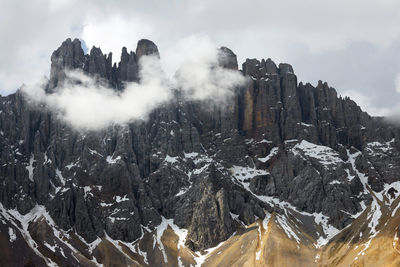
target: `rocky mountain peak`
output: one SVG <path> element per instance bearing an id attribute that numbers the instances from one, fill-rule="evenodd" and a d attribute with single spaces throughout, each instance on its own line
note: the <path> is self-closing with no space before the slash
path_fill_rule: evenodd
<path id="1" fill-rule="evenodd" d="M 110 73 L 112 61 L 112 56 L 111 52 L 107 58 L 107 55 L 103 54 L 102 50 L 98 47 L 93 46 L 90 51 L 88 61 L 88 67 L 87 72 L 91 75 L 96 75 L 102 78 L 108 78 L 110 77 Z"/>
<path id="2" fill-rule="evenodd" d="M 274 61 L 273 61 L 269 58 L 265 60 L 263 58 L 260 65 L 265 66 L 266 72 L 266 73 L 274 75 L 274 74 L 278 74 L 278 69 Z"/>
<path id="3" fill-rule="evenodd" d="M 280 63 L 279 66 L 279 73 L 282 74 L 294 74 L 293 68 L 290 64 L 286 63 Z"/>
<path id="4" fill-rule="evenodd" d="M 129 62 L 129 55 L 126 47 L 123 47 L 121 52 L 120 65 L 121 63 L 125 64 Z"/>
<path id="5" fill-rule="evenodd" d="M 276 75 L 281 72 L 277 67 L 275 63 L 269 57 L 267 60 L 263 59 L 260 61 L 256 59 L 246 59 L 246 61 L 242 64 L 242 68 L 245 75 L 248 75 L 257 78 L 265 77 L 269 75 Z M 282 75 L 284 72 L 283 70 Z"/>
<path id="6" fill-rule="evenodd" d="M 228 48 L 223 46 L 219 50 L 218 59 L 219 63 L 222 67 L 227 68 L 234 70 L 238 70 L 238 65 L 237 58 L 236 54 L 232 53 L 234 52 Z"/>
<path id="7" fill-rule="evenodd" d="M 85 60 L 85 55 L 83 50 L 81 46 L 81 41 L 78 39 L 74 39 L 73 41 L 69 38 L 63 42 L 59 48 L 52 53 L 51 58 L 51 62 L 50 79 L 49 88 L 53 88 L 57 86 L 58 83 L 62 81 L 65 77 L 64 69 L 69 69 L 84 68 L 86 59 Z"/>
<path id="8" fill-rule="evenodd" d="M 100 47 L 92 47 L 89 54 L 85 55 L 78 38 L 73 41 L 69 38 L 61 44 L 58 49 L 54 51 L 51 57 L 51 63 L 50 80 L 47 91 L 52 92 L 58 85 L 62 83 L 66 76 L 65 70 L 71 70 L 75 69 L 80 70 L 98 79 L 101 79 L 117 90 L 121 90 L 124 86 L 124 82 L 138 81 L 138 57 L 145 55 L 155 55 L 159 56 L 158 48 L 152 41 L 144 39 L 140 40 L 137 45 L 136 52 L 130 51 L 129 54 L 126 47 L 122 48 L 120 60 L 119 64 L 113 64 L 111 51 L 108 55 L 103 53 Z"/>
<path id="9" fill-rule="evenodd" d="M 160 56 L 159 53 L 157 46 L 151 41 L 147 39 L 142 39 L 138 41 L 136 50 L 136 54 L 138 61 L 142 55 L 154 55 L 158 57 Z"/>
<path id="10" fill-rule="evenodd" d="M 120 81 L 126 81 L 130 82 L 133 81 L 137 81 L 138 77 L 138 71 L 137 56 L 134 52 L 130 51 L 128 55 L 127 47 L 123 47 L 122 49 L 121 56 L 121 60 L 118 65 L 117 73 L 119 82 Z"/>

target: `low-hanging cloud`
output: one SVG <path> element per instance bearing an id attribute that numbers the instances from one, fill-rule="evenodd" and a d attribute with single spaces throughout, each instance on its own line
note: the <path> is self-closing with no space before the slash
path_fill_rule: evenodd
<path id="1" fill-rule="evenodd" d="M 47 80 L 43 80 L 35 85 L 23 85 L 22 90 L 31 102 L 44 104 L 62 120 L 77 130 L 99 130 L 113 124 L 124 124 L 138 120 L 143 120 L 156 108 L 171 101 L 174 96 L 174 90 L 180 90 L 184 98 L 191 100 L 204 100 L 223 101 L 233 94 L 234 89 L 245 82 L 243 75 L 238 71 L 223 68 L 218 65 L 218 49 L 210 44 L 204 46 L 199 50 L 188 54 L 181 59 L 175 75 L 169 76 L 162 70 L 159 58 L 154 56 L 142 56 L 139 61 L 139 82 L 132 82 L 126 83 L 125 88 L 121 93 L 78 70 L 66 70 L 67 80 L 53 91 L 55 93 L 45 93 Z"/>
<path id="2" fill-rule="evenodd" d="M 396 92 L 400 94 L 400 73 L 398 73 L 395 78 L 395 86 Z"/>
<path id="3" fill-rule="evenodd" d="M 387 110 L 388 108 L 388 112 L 385 114 L 383 114 L 388 122 L 392 123 L 398 126 L 400 125 L 400 105 L 398 102 L 397 104 L 391 105 L 389 104 Z M 395 78 L 394 82 L 397 95 L 398 97 L 400 94 L 400 73 L 398 73 L 395 77 Z"/>
<path id="4" fill-rule="evenodd" d="M 207 36 L 197 36 L 193 35 L 179 41 L 176 46 L 170 48 L 167 52 L 166 61 L 163 62 L 167 67 L 170 73 L 175 73 L 172 80 L 175 87 L 182 88 L 186 98 L 194 100 L 205 100 L 212 99 L 216 101 L 222 100 L 231 95 L 233 87 L 244 82 L 244 78 L 236 71 L 220 67 L 219 65 L 219 59 L 223 61 L 225 56 L 220 50 L 216 49 L 214 44 L 209 40 Z M 176 71 L 170 71 L 176 68 Z"/>

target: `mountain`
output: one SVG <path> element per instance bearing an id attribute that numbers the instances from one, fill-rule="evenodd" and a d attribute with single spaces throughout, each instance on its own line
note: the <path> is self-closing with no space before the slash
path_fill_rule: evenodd
<path id="1" fill-rule="evenodd" d="M 380 118 L 368 116 L 352 99 L 339 97 L 334 89 L 320 81 L 316 87 L 298 82 L 291 65 L 282 63 L 278 66 L 270 59 L 247 59 L 239 71 L 235 53 L 222 46 L 220 66 L 246 75 L 246 85 L 237 87 L 234 95 L 222 105 L 211 101 L 189 101 L 177 92 L 174 100 L 157 108 L 146 119 L 123 125 L 114 125 L 99 131 L 76 131 L 43 105 L 33 105 L 22 90 L 0 98 L 0 266 L 281 266 L 400 266 L 399 226 L 400 222 L 400 133 L 399 128 Z M 100 48 L 93 47 L 89 54 L 85 54 L 78 39 L 68 39 L 51 55 L 51 70 L 46 89 L 47 94 L 53 94 L 66 78 L 65 69 L 77 69 L 121 92 L 126 82 L 140 80 L 138 60 L 144 55 L 160 55 L 157 46 L 149 40 L 140 40 L 135 53 L 123 48 L 120 63 L 112 64 L 112 54 L 104 55 Z"/>

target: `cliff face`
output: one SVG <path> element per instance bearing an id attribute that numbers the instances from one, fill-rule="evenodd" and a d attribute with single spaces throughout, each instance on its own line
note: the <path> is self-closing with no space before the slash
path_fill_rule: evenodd
<path id="1" fill-rule="evenodd" d="M 276 64 L 271 60 L 247 59 L 241 68 L 248 81 L 223 105 L 184 100 L 178 93 L 173 101 L 153 111 L 147 120 L 122 126 L 116 125 L 100 131 L 80 133 L 61 122 L 44 107 L 32 106 L 20 91 L 0 99 L 0 246 L 7 252 L 0 256 L 1 265 L 70 265 L 167 266 L 188 265 L 205 260 L 205 265 L 216 266 L 235 264 L 283 266 L 319 264 L 350 264 L 359 261 L 372 248 L 362 245 L 386 232 L 387 242 L 393 242 L 393 250 L 400 246 L 392 237 L 397 230 L 397 207 L 400 190 L 400 142 L 398 129 L 366 114 L 351 99 L 338 97 L 334 89 L 321 82 L 316 86 L 299 83 L 290 64 Z M 105 55 L 96 46 L 85 56 L 79 40 L 67 39 L 51 56 L 51 74 L 46 93 L 52 94 L 66 78 L 65 69 L 79 69 L 118 90 L 123 90 L 125 82 L 139 80 L 138 60 L 144 55 L 159 55 L 156 45 L 148 40 L 140 40 L 135 53 L 123 48 L 120 63 L 112 65 L 112 54 Z M 344 241 L 360 246 L 358 258 L 338 258 L 327 250 L 339 249 Z M 219 65 L 239 71 L 235 53 L 222 46 Z M 200 251 L 219 245 L 219 248 L 202 256 Z M 343 237 L 345 231 L 351 231 L 352 240 Z M 365 256 L 366 264 L 373 263 L 375 258 Z M 313 257 L 310 262 L 300 251 Z M 278 259 L 291 255 L 286 262 Z M 356 228 L 362 221 L 365 228 Z"/>

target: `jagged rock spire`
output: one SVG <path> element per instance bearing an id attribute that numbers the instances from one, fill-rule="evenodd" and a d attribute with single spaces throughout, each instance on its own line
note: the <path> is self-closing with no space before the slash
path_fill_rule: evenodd
<path id="1" fill-rule="evenodd" d="M 264 58 L 262 61 L 262 65 L 264 65 L 266 70 L 266 73 L 271 74 L 276 74 L 278 73 L 278 69 L 275 63 L 269 58 L 268 59 L 264 61 Z"/>
<path id="2" fill-rule="evenodd" d="M 157 47 L 152 41 L 145 39 L 139 40 L 137 44 L 136 53 L 132 51 L 128 52 L 126 47 L 122 48 L 120 63 L 113 65 L 112 58 L 112 53 L 104 54 L 100 48 L 93 46 L 89 54 L 85 55 L 79 39 L 74 39 L 73 41 L 69 38 L 62 43 L 62 44 L 58 49 L 54 51 L 51 57 L 51 67 L 50 80 L 48 88 L 49 92 L 53 91 L 65 78 L 65 69 L 80 69 L 84 72 L 93 76 L 106 80 L 113 87 L 119 90 L 123 88 L 123 83 L 127 81 L 129 82 L 138 80 L 138 61 L 142 55 L 155 55 L 159 58 L 159 52 Z"/>
<path id="3" fill-rule="evenodd" d="M 73 41 L 69 38 L 67 38 L 58 49 L 54 51 L 51 57 L 51 68 L 50 77 L 49 88 L 55 88 L 59 82 L 63 80 L 65 77 L 64 69 L 68 69 L 83 68 L 85 64 L 85 55 L 83 50 L 81 46 L 81 43 L 79 39 L 74 39 Z"/>
<path id="4" fill-rule="evenodd" d="M 218 58 L 219 64 L 223 67 L 235 70 L 238 70 L 238 65 L 237 58 L 236 54 L 232 53 L 234 52 L 228 48 L 223 46 L 219 50 Z"/>
<path id="5" fill-rule="evenodd" d="M 118 80 L 121 81 L 136 81 L 138 77 L 138 67 L 137 62 L 136 55 L 134 52 L 130 51 L 130 53 L 128 53 L 127 48 L 123 46 L 121 54 L 121 60 L 118 65 Z"/>
<path id="6" fill-rule="evenodd" d="M 88 73 L 92 75 L 98 75 L 103 78 L 108 78 L 107 71 L 111 69 L 111 62 L 112 54 L 110 53 L 108 59 L 106 55 L 102 53 L 101 49 L 94 46 L 93 46 L 90 52 L 88 68 Z"/>
<path id="7" fill-rule="evenodd" d="M 290 64 L 286 63 L 280 63 L 279 66 L 279 72 L 280 74 L 284 74 L 288 73 L 290 74 L 294 74 L 293 68 Z"/>
<path id="8" fill-rule="evenodd" d="M 141 56 L 146 55 L 155 55 L 159 57 L 159 52 L 157 46 L 151 41 L 146 39 L 142 39 L 138 41 L 136 51 L 137 60 L 139 60 Z"/>

